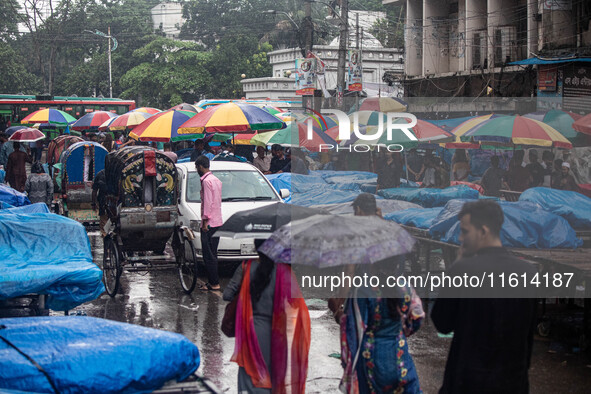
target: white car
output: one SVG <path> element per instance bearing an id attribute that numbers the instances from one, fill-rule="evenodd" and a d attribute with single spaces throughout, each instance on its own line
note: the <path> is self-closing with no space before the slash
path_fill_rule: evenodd
<path id="1" fill-rule="evenodd" d="M 236 212 L 252 209 L 279 202 L 289 196 L 289 190 L 282 188 L 279 194 L 260 171 L 249 163 L 225 161 L 210 161 L 210 170 L 222 183 L 222 217 L 224 222 Z M 195 236 L 193 243 L 197 259 L 202 260 L 200 233 L 201 218 L 200 189 L 201 191 L 200 177 L 193 162 L 176 164 L 179 180 L 179 224 L 190 228 Z M 220 237 L 218 248 L 218 261 L 233 261 L 254 258 L 258 258 L 254 245 L 254 239 L 235 239 Z"/>

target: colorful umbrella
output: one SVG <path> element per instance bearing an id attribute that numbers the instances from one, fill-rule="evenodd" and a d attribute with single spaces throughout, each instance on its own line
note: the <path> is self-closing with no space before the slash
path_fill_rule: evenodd
<path id="1" fill-rule="evenodd" d="M 103 131 L 107 129 L 111 131 L 131 129 L 140 124 L 145 120 L 153 116 L 144 112 L 128 112 L 128 113 L 121 115 L 106 122 L 99 126 L 99 130 Z"/>
<path id="2" fill-rule="evenodd" d="M 572 127 L 577 131 L 586 134 L 591 135 L 591 114 L 588 114 L 577 120 L 572 124 Z"/>
<path id="3" fill-rule="evenodd" d="M 34 128 L 25 128 L 16 131 L 9 137 L 8 141 L 23 142 L 33 142 L 44 139 L 45 135 L 39 130 Z"/>
<path id="4" fill-rule="evenodd" d="M 156 108 L 150 107 L 140 107 L 128 112 L 144 112 L 153 115 L 163 111 L 161 110 Z"/>
<path id="5" fill-rule="evenodd" d="M 180 125 L 196 115 L 196 113 L 187 111 L 168 110 L 157 114 L 150 117 L 133 129 L 128 136 L 143 141 L 167 142 L 172 141 L 190 140 L 197 138 L 194 134 L 189 134 L 179 135 L 177 131 Z"/>
<path id="6" fill-rule="evenodd" d="M 204 109 L 198 106 L 186 103 L 182 103 L 171 108 L 169 109 L 174 110 L 188 111 L 192 112 L 197 113 L 204 111 Z"/>
<path id="7" fill-rule="evenodd" d="M 210 107 L 201 112 L 196 116 L 190 119 L 178 129 L 179 134 L 208 133 L 222 132 L 239 133 L 251 133 L 254 131 L 266 131 L 277 130 L 285 127 L 285 123 L 280 120 L 266 111 L 256 106 L 248 104 L 234 102 L 230 102 Z"/>
<path id="8" fill-rule="evenodd" d="M 495 114 L 486 115 L 474 117 L 470 117 L 452 129 L 451 132 L 455 137 L 454 141 L 443 144 L 441 145 L 448 149 L 480 149 L 480 143 L 470 141 L 470 139 L 462 139 L 462 137 L 469 131 L 478 127 L 488 120 L 505 115 Z M 436 125 L 438 123 L 432 122 Z"/>
<path id="9" fill-rule="evenodd" d="M 589 138 L 585 135 L 578 132 L 573 128 L 573 123 L 583 117 L 575 113 L 552 109 L 554 110 L 536 112 L 524 115 L 526 117 L 540 121 L 554 128 L 575 146 L 589 146 Z"/>
<path id="10" fill-rule="evenodd" d="M 301 147 L 313 152 L 318 152 L 320 145 L 325 144 L 335 145 L 336 141 L 328 136 L 324 131 L 315 125 L 312 128 L 312 138 L 308 140 L 308 129 L 307 122 L 292 122 L 283 129 L 265 133 L 260 133 L 254 136 L 250 141 L 251 144 L 262 146 L 277 144 L 284 146 L 297 147 Z"/>
<path id="11" fill-rule="evenodd" d="M 371 98 L 366 98 L 360 106 L 359 111 L 377 111 L 386 113 L 387 112 L 404 112 L 407 110 L 408 104 L 402 100 L 396 98 L 386 97 L 373 97 Z"/>
<path id="12" fill-rule="evenodd" d="M 20 121 L 21 124 L 29 124 L 40 123 L 63 124 L 68 124 L 76 121 L 76 119 L 67 113 L 56 109 L 44 109 L 33 112 Z"/>
<path id="13" fill-rule="evenodd" d="M 22 129 L 27 128 L 27 126 L 22 126 L 18 125 L 20 126 L 12 126 L 6 129 L 5 129 L 4 133 L 8 135 L 10 135 L 14 133 L 16 131 Z"/>
<path id="14" fill-rule="evenodd" d="M 513 145 L 550 147 L 556 147 L 569 149 L 573 146 L 568 140 L 552 127 L 542 122 L 538 121 L 518 115 L 512 116 L 501 116 L 493 117 L 470 130 L 460 137 L 462 141 L 470 140 L 488 144 Z"/>
<path id="15" fill-rule="evenodd" d="M 285 111 L 280 108 L 269 105 L 264 105 L 259 107 L 261 108 L 273 115 L 277 116 L 277 115 L 282 113 Z"/>
<path id="16" fill-rule="evenodd" d="M 77 131 L 93 129 L 97 129 L 105 122 L 110 119 L 117 117 L 117 115 L 111 112 L 105 111 L 94 111 L 83 116 L 71 125 L 70 128 Z"/>

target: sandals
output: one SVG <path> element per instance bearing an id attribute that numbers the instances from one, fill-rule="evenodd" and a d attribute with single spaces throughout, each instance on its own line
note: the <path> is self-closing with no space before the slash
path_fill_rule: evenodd
<path id="1" fill-rule="evenodd" d="M 209 283 L 206 283 L 201 285 L 197 288 L 200 290 L 215 291 L 223 292 L 221 286 L 217 288 L 213 288 Z"/>

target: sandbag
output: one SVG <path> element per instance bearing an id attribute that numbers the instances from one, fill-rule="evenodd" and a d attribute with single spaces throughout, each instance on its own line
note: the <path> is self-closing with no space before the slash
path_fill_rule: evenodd
<path id="1" fill-rule="evenodd" d="M 5 327 L 0 334 L 43 367 L 52 380 L 58 392 L 67 393 L 127 393 L 150 392 L 159 388 L 168 381 L 174 379 L 179 381 L 185 379 L 199 367 L 200 355 L 197 347 L 182 335 L 141 326 L 90 317 L 72 316 L 55 316 L 51 317 L 28 317 L 0 319 L 0 324 Z M 0 389 L 26 392 L 49 393 L 54 392 L 46 377 L 28 360 L 1 340 L 0 342 Z"/>
<path id="2" fill-rule="evenodd" d="M 528 201 L 538 204 L 544 209 L 566 219 L 574 229 L 581 230 L 591 230 L 591 199 L 577 192 L 560 190 L 541 187 L 526 189 L 519 197 L 519 201 Z"/>

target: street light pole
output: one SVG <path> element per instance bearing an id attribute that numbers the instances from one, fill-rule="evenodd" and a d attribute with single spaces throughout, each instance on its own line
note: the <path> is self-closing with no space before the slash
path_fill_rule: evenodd
<path id="1" fill-rule="evenodd" d="M 341 107 L 342 106 L 345 86 L 345 72 L 346 56 L 348 36 L 348 0 L 341 0 L 341 22 L 338 57 L 337 72 L 337 101 Z"/>
<path id="2" fill-rule="evenodd" d="M 111 53 L 111 34 L 110 25 L 108 28 L 108 34 L 107 36 L 109 45 L 108 46 L 108 53 L 109 73 L 109 84 L 110 98 L 113 98 L 112 83 L 112 74 Z"/>

